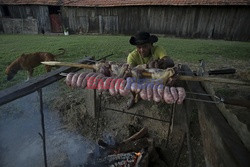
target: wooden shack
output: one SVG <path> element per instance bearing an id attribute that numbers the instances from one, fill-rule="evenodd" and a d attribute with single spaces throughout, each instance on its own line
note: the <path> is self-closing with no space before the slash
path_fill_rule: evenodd
<path id="1" fill-rule="evenodd" d="M 212 0 L 202 1 L 194 0 L 190 1 L 184 0 L 131 0 L 127 1 L 117 0 L 98 0 L 94 1 L 88 0 L 83 1 L 77 0 L 76 1 L 64 0 L 0 0 L 0 32 L 5 33 L 28 33 L 61 32 L 65 29 L 69 29 L 70 33 L 77 33 L 82 34 L 87 33 L 110 34 L 133 34 L 141 29 L 152 33 L 178 37 L 193 38 L 223 39 L 230 40 L 249 41 L 250 37 L 250 24 L 249 20 L 250 12 L 249 8 L 250 2 L 247 0 Z"/>

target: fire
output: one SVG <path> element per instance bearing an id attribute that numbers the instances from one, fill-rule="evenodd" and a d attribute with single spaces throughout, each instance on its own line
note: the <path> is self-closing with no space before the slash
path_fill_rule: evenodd
<path id="1" fill-rule="evenodd" d="M 136 153 L 134 154 L 139 157 L 141 154 L 140 152 Z"/>

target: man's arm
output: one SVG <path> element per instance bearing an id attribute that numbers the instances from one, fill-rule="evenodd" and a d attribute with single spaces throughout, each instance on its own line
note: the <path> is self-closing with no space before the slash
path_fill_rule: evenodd
<path id="1" fill-rule="evenodd" d="M 127 65 L 128 63 L 131 67 L 135 67 L 137 64 L 134 58 L 133 53 L 130 53 L 127 58 Z"/>

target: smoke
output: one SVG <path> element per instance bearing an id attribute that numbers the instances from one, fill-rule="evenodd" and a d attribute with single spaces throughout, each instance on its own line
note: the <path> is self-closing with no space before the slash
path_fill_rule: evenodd
<path id="1" fill-rule="evenodd" d="M 1 151 L 0 160 L 0 166 L 6 166 L 13 167 L 18 166 L 35 167 L 44 166 L 42 138 L 37 134 L 42 131 L 41 124 L 41 118 L 39 108 L 38 92 L 36 92 L 16 100 L 0 107 L 0 153 Z M 43 89 L 44 111 L 45 121 L 46 137 L 47 159 L 49 166 L 77 166 L 86 163 L 89 152 L 98 152 L 96 145 L 93 142 L 86 139 L 82 136 L 74 132 L 67 131 L 61 123 L 60 118 L 57 112 L 51 111 L 50 103 L 57 94 L 58 82 Z"/>

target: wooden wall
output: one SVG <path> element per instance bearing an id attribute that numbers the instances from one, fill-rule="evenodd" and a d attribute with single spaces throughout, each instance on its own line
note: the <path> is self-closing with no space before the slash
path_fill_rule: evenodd
<path id="1" fill-rule="evenodd" d="M 51 30 L 51 29 L 48 6 L 27 5 L 26 5 L 10 5 L 12 6 L 8 6 L 8 11 L 9 9 L 10 16 L 6 17 L 6 18 L 25 19 L 30 18 L 35 19 L 37 20 L 37 24 L 39 34 L 43 28 L 45 32 L 50 32 Z M 2 11 L 1 13 L 4 11 L 2 10 L 0 11 Z"/>
<path id="2" fill-rule="evenodd" d="M 220 39 L 233 40 L 250 41 L 250 6 L 226 6 L 222 7 L 216 6 L 211 7 L 203 6 L 139 6 L 137 7 L 121 7 L 99 8 L 77 7 L 79 8 L 71 7 L 64 7 L 63 10 L 64 22 L 73 32 L 77 32 L 80 27 L 87 33 L 103 33 L 126 34 L 133 34 L 139 30 L 143 30 L 158 34 L 165 34 L 170 36 L 194 38 L 205 38 Z"/>
<path id="3" fill-rule="evenodd" d="M 172 36 L 190 38 L 203 38 L 220 39 L 246 41 L 250 41 L 250 6 L 130 6 L 126 7 L 61 7 L 62 17 L 64 26 L 69 28 L 71 33 L 89 33 L 128 34 L 130 35 L 142 30 L 157 34 L 163 34 L 167 36 Z M 40 33 L 43 28 L 47 32 L 51 32 L 51 29 L 48 6 L 28 5 L 12 5 L 8 7 L 12 18 L 23 18 L 32 17 L 38 20 L 38 29 Z M 1 9 L 0 16 L 4 17 Z"/>

